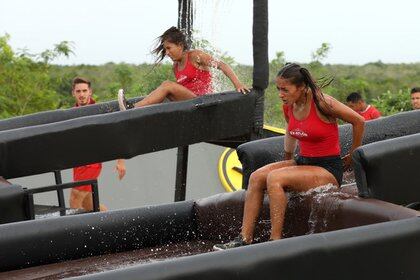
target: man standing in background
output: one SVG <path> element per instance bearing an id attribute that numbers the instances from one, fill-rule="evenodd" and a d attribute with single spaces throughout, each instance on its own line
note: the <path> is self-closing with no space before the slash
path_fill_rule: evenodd
<path id="1" fill-rule="evenodd" d="M 86 106 L 86 105 L 95 104 L 95 102 L 92 97 L 92 93 L 91 82 L 85 78 L 77 77 L 73 79 L 72 86 L 72 94 L 75 99 L 75 107 Z M 92 190 L 90 185 L 81 186 L 72 188 L 70 196 L 70 207 L 73 208 L 84 209 L 88 211 L 93 211 Z M 99 177 L 102 167 L 102 163 L 95 163 L 73 168 L 73 180 L 78 181 L 96 179 Z M 120 180 L 124 177 L 126 172 L 125 163 L 123 159 L 117 159 L 116 170 Z M 100 211 L 106 211 L 107 209 L 104 205 L 100 204 Z M 83 145 L 83 139 L 81 139 L 80 144 Z"/>
<path id="2" fill-rule="evenodd" d="M 351 108 L 362 116 L 363 116 L 366 121 L 375 119 L 380 117 L 381 113 L 373 106 L 366 103 L 362 97 L 358 92 L 352 92 L 346 97 L 347 106 Z"/>

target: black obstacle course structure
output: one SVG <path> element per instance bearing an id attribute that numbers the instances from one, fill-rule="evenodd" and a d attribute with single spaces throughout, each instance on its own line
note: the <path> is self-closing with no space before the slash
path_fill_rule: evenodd
<path id="1" fill-rule="evenodd" d="M 81 209 L 67 209 L 64 202 L 58 202 L 58 206 L 44 205 L 36 205 L 34 202 L 34 194 L 56 191 L 59 193 L 58 198 L 60 201 L 60 195 L 64 191 L 62 190 L 84 185 L 90 185 L 92 188 L 93 212 L 99 212 L 99 196 L 97 180 L 87 180 L 75 182 L 57 184 L 49 186 L 28 189 L 18 185 L 12 184 L 5 180 L 0 180 L 0 224 L 6 223 L 17 222 L 26 220 L 35 219 L 36 215 L 41 216 L 54 215 L 54 213 L 61 215 L 72 214 L 79 214 L 87 212 Z"/>
<path id="2" fill-rule="evenodd" d="M 369 265 L 369 270 L 362 272 L 358 269 L 350 269 L 350 275 L 385 275 L 387 280 L 403 271 L 407 275 L 420 272 L 418 266 L 408 261 L 419 254 L 415 248 L 419 241 L 416 237 L 420 232 L 420 222 L 417 211 L 374 199 L 365 199 L 355 196 L 356 189 L 349 188 L 341 190 L 334 189 L 304 194 L 290 194 L 284 232 L 286 238 L 281 241 L 258 244 L 235 250 L 205 254 L 177 259 L 170 259 L 156 263 L 149 259 L 152 251 L 166 252 L 186 243 L 184 254 L 196 254 L 210 252 L 212 244 L 229 240 L 240 232 L 245 192 L 241 191 L 221 194 L 198 200 L 124 210 L 6 224 L 0 226 L 1 237 L 0 242 L 0 277 L 26 277 L 28 273 L 37 274 L 37 269 L 52 279 L 60 275 L 77 276 L 88 279 L 134 279 L 140 275 L 142 279 L 212 279 L 223 275 L 241 275 L 240 279 L 251 279 L 259 273 L 273 279 L 280 272 L 293 278 L 312 275 L 316 280 L 326 272 L 322 268 L 315 269 L 316 265 L 328 262 L 331 267 L 329 273 L 342 273 L 349 269 L 341 257 L 348 261 L 362 253 L 374 259 L 382 254 L 378 261 Z M 260 242 L 268 240 L 268 204 L 266 200 L 257 231 L 257 237 Z M 113 262 L 123 252 L 137 253 L 137 259 L 124 268 L 124 259 L 118 263 Z M 100 271 L 90 259 L 101 254 L 112 265 Z M 402 255 L 394 253 L 396 248 L 407 251 Z M 41 266 L 56 263 L 48 275 L 49 266 Z M 67 267 L 68 271 L 60 271 L 59 266 Z M 66 263 L 72 260 L 80 260 L 76 263 Z M 313 221 L 315 215 L 318 222 Z M 360 261 L 363 267 L 367 265 Z"/>
<path id="3" fill-rule="evenodd" d="M 39 125 L 6 130 L 0 132 L 0 173 L 5 179 L 31 175 L 74 167 L 80 165 L 120 158 L 130 158 L 137 155 L 205 141 L 239 137 L 251 133 L 256 95 L 254 91 L 246 95 L 235 92 L 208 95 L 186 101 L 166 103 L 150 106 L 140 109 L 92 115 Z M 83 135 L 84 145 L 80 147 L 79 140 Z M 100 110 L 103 106 L 99 104 L 93 109 Z"/>
<path id="4" fill-rule="evenodd" d="M 27 116 L 0 121 L 0 137 L 0 176 L 7 179 L 55 171 L 57 185 L 55 187 L 58 197 L 58 207 L 50 210 L 65 209 L 63 189 L 74 187 L 74 183 L 62 184 L 60 174 L 56 171 L 94 162 L 100 162 L 120 158 L 129 158 L 142 154 L 181 146 L 185 147 L 194 143 L 213 140 L 218 142 L 238 144 L 249 140 L 253 130 L 253 122 L 257 93 L 254 91 L 246 95 L 235 92 L 227 92 L 204 96 L 188 101 L 160 104 L 123 112 L 115 111 L 117 107 L 116 102 L 92 105 L 81 108 L 47 112 L 35 114 L 33 119 Z M 33 194 L 42 191 L 51 191 L 52 187 L 47 186 L 36 190 L 25 190 L 21 194 L 26 204 L 7 204 L 17 213 L 25 212 L 26 219 L 34 217 L 34 210 L 38 209 L 33 204 Z M 177 180 L 184 187 L 176 186 L 175 200 L 185 200 L 186 166 L 184 168 L 177 168 Z M 1 212 L 0 222 L 17 221 L 15 216 Z M 95 192 L 93 205 L 97 205 L 98 193 Z M 80 137 L 83 137 L 84 145 L 80 145 Z M 187 161 L 186 157 L 180 164 L 185 165 Z M 5 129 L 13 126 L 15 129 Z"/>
<path id="5" fill-rule="evenodd" d="M 260 1 L 254 0 L 253 29 L 253 55 L 254 59 L 253 88 L 250 94 L 244 95 L 234 92 L 203 96 L 189 101 L 167 104 L 162 104 L 125 112 L 117 112 L 117 105 L 115 101 L 74 109 L 51 111 L 0 121 L 0 175 L 6 179 L 49 172 L 57 172 L 63 169 L 90 163 L 121 158 L 129 158 L 142 154 L 170 148 L 178 147 L 178 152 L 175 193 L 175 201 L 184 200 L 187 174 L 188 145 L 200 142 L 208 142 L 229 147 L 236 147 L 242 143 L 263 137 L 264 91 L 268 84 L 268 15 L 267 0 Z M 179 25 L 190 34 L 192 29 L 192 0 L 179 0 Z M 84 149 L 75 148 L 73 141 L 83 135 L 85 142 Z M 58 191 L 59 202 L 63 205 L 63 193 Z M 60 177 L 56 175 L 57 184 L 61 183 Z M 48 157 L 43 156 L 48 150 Z"/>
<path id="6" fill-rule="evenodd" d="M 212 244 L 229 240 L 239 234 L 243 212 L 244 191 L 197 200 L 124 210 L 6 224 L 0 225 L 0 278 L 25 278 L 25 273 L 35 274 L 40 269 L 45 277 L 51 265 L 73 267 L 57 275 L 54 271 L 48 276 L 66 277 L 77 276 L 81 279 L 276 279 L 280 277 L 291 279 L 417 279 L 420 271 L 416 261 L 420 256 L 419 247 L 420 222 L 417 211 L 376 199 L 358 197 L 356 188 L 347 187 L 341 190 L 327 189 L 301 194 L 290 194 L 286 217 L 283 240 L 263 243 L 226 251 L 209 253 Z M 116 104 L 111 102 L 108 107 L 99 104 L 77 111 L 73 110 L 40 114 L 38 120 L 27 117 L 28 122 L 18 118 L 9 121 L 8 126 L 0 132 L 0 175 L 9 178 L 51 171 L 94 162 L 132 156 L 143 153 L 205 141 L 220 141 L 238 144 L 258 137 L 262 129 L 263 92 L 267 84 L 267 0 L 254 0 L 254 71 L 253 90 L 248 96 L 232 92 L 206 96 L 174 104 L 161 104 L 138 110 L 115 112 Z M 367 123 L 366 143 L 419 133 L 419 111 L 400 114 Z M 240 146 L 239 153 L 245 172 L 245 179 L 257 167 L 282 158 L 282 137 L 251 142 Z M 126 252 L 136 255 L 138 265 L 125 266 L 121 263 L 98 270 L 96 260 L 102 256 L 109 264 Z M 150 251 L 165 259 L 166 250 L 170 252 L 179 247 L 198 255 L 155 262 L 150 259 Z M 268 207 L 266 201 L 257 228 L 257 240 L 262 243 L 268 239 Z M 69 143 L 81 135 L 88 136 L 87 150 L 75 152 Z M 348 151 L 351 135 L 350 126 L 341 126 L 342 152 Z M 370 164 L 364 167 L 367 173 L 376 172 L 383 167 L 366 151 L 365 155 Z M 22 190 L 18 188 L 11 194 L 17 205 L 22 205 Z M 180 160 L 180 185 L 185 184 L 185 160 Z M 8 186 L 0 186 L 0 193 Z M 82 267 L 76 268 L 74 260 Z M 49 157 L 43 156 L 47 150 Z"/>
<path id="7" fill-rule="evenodd" d="M 420 149 L 420 133 L 409 135 L 369 144 L 358 148 L 353 155 L 353 159 L 355 164 L 355 174 L 359 192 L 359 196 L 374 198 L 402 205 L 420 205 L 420 177 L 419 173 Z"/>

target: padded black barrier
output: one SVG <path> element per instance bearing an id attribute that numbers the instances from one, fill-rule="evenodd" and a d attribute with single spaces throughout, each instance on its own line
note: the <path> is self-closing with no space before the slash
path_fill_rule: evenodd
<path id="1" fill-rule="evenodd" d="M 251 133 L 256 94 L 254 90 L 252 92 L 245 95 L 235 92 L 229 92 L 209 95 L 186 101 L 160 104 L 119 112 L 89 116 L 41 125 L 9 130 L 0 132 L 0 176 L 7 178 L 13 178 L 69 168 L 94 162 L 101 162 L 119 158 L 130 158 L 140 154 L 211 140 L 223 139 Z M 82 139 L 84 144 L 80 145 Z"/>
<path id="2" fill-rule="evenodd" d="M 119 111 L 118 105 L 117 101 L 109 101 L 111 102 L 98 103 L 87 106 L 77 107 L 79 108 L 62 109 L 40 112 L 12 118 L 0 120 L 0 131 L 26 127 L 45 124 L 63 121 L 82 117 L 109 113 Z M 128 100 L 128 103 L 132 104 L 142 99 L 143 98 L 133 98 Z"/>
<path id="3" fill-rule="evenodd" d="M 202 199 L 159 206 L 82 215 L 8 224 L 0 226 L 0 271 L 28 267 L 115 252 L 126 252 L 135 249 L 145 249 L 156 246 L 176 245 L 185 241 L 204 241 L 209 244 L 230 240 L 240 232 L 245 194 L 244 190 L 232 193 L 225 193 Z M 321 193 L 314 192 L 290 197 L 286 214 L 284 237 L 290 237 L 365 225 L 403 219 L 410 219 L 417 216 L 419 212 L 393 204 L 373 199 L 361 199 L 354 196 L 353 189 L 342 188 Z M 269 222 L 257 224 L 256 235 L 260 241 L 268 239 Z M 263 206 L 263 213 L 260 221 L 268 221 L 268 202 Z M 359 236 L 352 236 L 354 244 L 363 244 L 364 239 Z M 262 259 L 266 258 L 265 251 L 258 253 Z M 220 255 L 227 264 L 230 259 Z M 41 266 L 39 270 L 49 269 Z M 126 267 L 123 261 L 119 265 Z M 88 273 L 92 269 L 85 267 Z M 163 274 L 157 274 L 159 280 Z M 185 272 L 191 272 L 192 267 Z M 286 241 L 294 238 L 285 238 Z"/>
<path id="4" fill-rule="evenodd" d="M 367 144 L 375 142 L 413 134 L 420 133 L 420 109 L 414 111 L 406 112 L 365 122 L 365 131 L 363 139 L 363 144 Z M 242 164 L 243 170 L 243 188 L 247 188 L 250 174 L 255 170 L 267 164 L 282 160 L 284 156 L 283 146 L 284 136 L 280 136 L 267 139 L 257 140 L 240 145 L 237 150 L 238 156 Z M 348 153 L 352 142 L 352 131 L 351 125 L 347 124 L 339 127 L 341 154 L 344 155 Z"/>
<path id="5" fill-rule="evenodd" d="M 353 157 L 356 181 L 359 192 L 359 196 L 375 198 L 402 205 L 405 205 L 416 202 L 420 202 L 420 178 L 419 174 L 420 158 L 420 133 L 405 136 L 373 143 L 360 147 L 354 151 Z"/>
<path id="6" fill-rule="evenodd" d="M 0 224 L 26 220 L 30 219 L 26 212 L 26 208 L 25 193 L 22 187 L 17 185 L 9 184 L 4 183 L 0 182 Z"/>
<path id="7" fill-rule="evenodd" d="M 291 280 L 312 279 L 369 280 L 373 279 L 390 280 L 419 280 L 420 268 L 417 261 L 420 257 L 420 221 L 418 217 L 404 220 L 383 223 L 325 233 L 310 235 L 253 245 L 224 251 L 174 259 L 155 263 L 144 264 L 122 269 L 78 277 L 73 279 L 91 279 L 112 280 L 117 279 L 132 280 L 136 279 L 149 280 L 163 279 L 168 280 L 177 280 L 200 279 L 204 280 L 237 279 L 246 280 L 265 279 L 269 280 L 286 279 Z"/>
<path id="8" fill-rule="evenodd" d="M 144 207 L 140 208 L 63 217 L 29 221 L 0 225 L 0 271 L 7 271 L 21 268 L 98 255 L 109 253 L 126 251 L 173 242 L 177 242 L 193 238 L 196 228 L 192 213 L 193 202 L 188 201 L 164 205 Z"/>

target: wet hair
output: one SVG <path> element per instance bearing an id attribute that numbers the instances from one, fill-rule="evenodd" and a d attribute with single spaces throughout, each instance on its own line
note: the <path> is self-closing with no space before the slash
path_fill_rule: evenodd
<path id="1" fill-rule="evenodd" d="M 305 68 L 295 63 L 286 63 L 284 67 L 278 72 L 277 77 L 279 77 L 287 80 L 291 83 L 296 86 L 303 86 L 303 85 L 311 90 L 314 101 L 317 108 L 323 115 L 329 119 L 331 119 L 330 112 L 326 112 L 320 105 L 320 99 L 325 101 L 324 96 L 321 89 L 331 84 L 333 80 L 332 78 L 321 78 L 320 85 L 315 81 L 309 71 Z"/>
<path id="2" fill-rule="evenodd" d="M 347 102 L 356 103 L 360 101 L 363 101 L 363 99 L 360 93 L 356 92 L 353 92 L 349 94 L 346 99 Z"/>
<path id="3" fill-rule="evenodd" d="M 414 87 L 413 89 L 412 87 L 410 94 L 414 94 L 415 93 L 420 92 L 420 87 Z"/>
<path id="4" fill-rule="evenodd" d="M 91 83 L 88 79 L 80 77 L 77 77 L 73 79 L 72 84 L 72 89 L 74 89 L 76 85 L 77 84 L 81 84 L 83 83 L 88 84 L 88 87 L 91 88 Z"/>
<path id="5" fill-rule="evenodd" d="M 157 46 L 152 50 L 152 54 L 156 55 L 157 56 L 156 60 L 156 64 L 163 60 L 166 55 L 163 43 L 166 41 L 179 45 L 182 45 L 184 51 L 188 49 L 188 45 L 186 35 L 179 29 L 173 26 L 167 30 L 160 36 L 156 39 L 157 41 Z"/>

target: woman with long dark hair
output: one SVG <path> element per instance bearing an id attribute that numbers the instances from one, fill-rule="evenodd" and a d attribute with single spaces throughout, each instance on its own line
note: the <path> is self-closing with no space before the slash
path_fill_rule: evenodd
<path id="1" fill-rule="evenodd" d="M 189 50 L 185 34 L 180 30 L 175 27 L 171 27 L 162 34 L 158 39 L 158 46 L 151 52 L 157 56 L 156 63 L 161 62 L 167 55 L 173 62 L 173 66 L 176 82 L 170 81 L 164 81 L 160 86 L 150 93 L 143 99 L 135 104 L 134 107 L 140 107 L 148 105 L 160 103 L 166 98 L 172 101 L 179 101 L 191 99 L 212 92 L 212 80 L 210 68 L 215 68 L 221 70 L 230 80 L 238 92 L 246 93 L 250 90 L 241 83 L 233 71 L 230 66 L 219 60 L 214 59 L 212 56 L 200 50 Z M 118 94 L 119 105 L 121 110 L 127 110 L 127 105 L 125 99 L 123 90 L 120 90 Z"/>
<path id="2" fill-rule="evenodd" d="M 269 164 L 253 172 L 250 177 L 245 201 L 243 222 L 240 236 L 229 243 L 215 245 L 214 250 L 222 250 L 242 246 L 252 243 L 255 226 L 263 201 L 264 192 L 267 191 L 269 198 L 271 226 L 271 240 L 281 239 L 287 202 L 285 191 L 305 192 L 313 188 L 329 184 L 340 186 L 342 181 L 343 167 L 348 168 L 351 163 L 351 154 L 355 148 L 361 145 L 364 128 L 364 118 L 350 108 L 330 96 L 324 94 L 307 69 L 297 64 L 286 64 L 279 72 L 276 78 L 276 83 L 280 98 L 284 103 L 283 107 L 285 118 L 288 124 L 284 144 L 285 160 Z M 341 158 L 337 120 L 338 118 L 352 125 L 353 133 L 353 141 L 349 154 Z M 297 140 L 300 148 L 299 155 L 293 158 Z"/>

